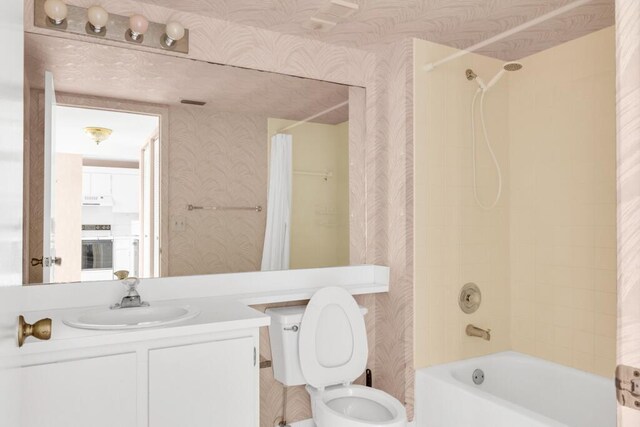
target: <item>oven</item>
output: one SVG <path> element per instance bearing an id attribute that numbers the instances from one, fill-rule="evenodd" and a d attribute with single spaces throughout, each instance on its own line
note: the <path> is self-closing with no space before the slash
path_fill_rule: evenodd
<path id="1" fill-rule="evenodd" d="M 82 243 L 82 270 L 113 270 L 113 238 L 83 238 Z"/>

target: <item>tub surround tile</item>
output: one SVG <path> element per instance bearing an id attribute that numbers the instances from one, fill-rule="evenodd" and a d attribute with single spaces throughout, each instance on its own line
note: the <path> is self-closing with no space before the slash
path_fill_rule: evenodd
<path id="1" fill-rule="evenodd" d="M 521 196 L 512 199 L 511 216 L 511 262 L 512 280 L 518 272 L 534 271 L 535 330 L 535 354 L 550 360 L 595 373 L 611 375 L 616 361 L 603 348 L 614 349 L 616 297 L 615 208 L 615 106 L 615 78 L 611 65 L 615 59 L 614 28 L 608 28 L 523 59 L 524 70 L 509 75 L 510 130 L 511 148 L 510 155 L 511 191 Z M 513 349 L 517 351 L 530 352 L 531 346 L 517 338 L 522 332 L 514 320 L 511 335 Z M 516 309 L 531 298 L 526 292 L 512 292 L 513 319 L 521 316 Z M 530 258 L 520 247 L 533 241 L 535 256 Z M 533 240 L 528 230 L 536 230 Z M 530 126 L 547 122 L 547 126 Z M 531 158 L 536 159 L 531 169 Z"/>

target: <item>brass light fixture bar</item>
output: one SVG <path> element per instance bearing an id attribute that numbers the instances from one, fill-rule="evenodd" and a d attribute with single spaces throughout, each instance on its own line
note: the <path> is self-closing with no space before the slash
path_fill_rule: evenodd
<path id="1" fill-rule="evenodd" d="M 89 22 L 88 15 L 88 9 L 67 4 L 67 17 L 57 24 L 46 15 L 44 5 L 46 0 L 35 0 L 34 9 L 34 25 L 37 27 L 91 37 L 130 44 L 135 44 L 160 50 L 188 54 L 189 50 L 189 30 L 184 28 L 184 35 L 178 40 L 173 40 L 168 34 L 176 34 L 175 23 L 165 24 L 150 22 L 144 34 L 131 33 L 130 17 L 113 14 L 109 14 L 107 23 L 96 32 Z"/>

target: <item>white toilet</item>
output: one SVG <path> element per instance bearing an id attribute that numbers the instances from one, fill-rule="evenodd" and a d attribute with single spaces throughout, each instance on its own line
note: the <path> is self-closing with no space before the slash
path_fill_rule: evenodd
<path id="1" fill-rule="evenodd" d="M 360 307 L 347 291 L 338 287 L 330 287 L 319 290 L 312 298 L 307 306 L 300 306 L 270 309 L 265 312 L 273 318 L 269 329 L 272 349 L 272 360 L 275 379 L 287 386 L 305 385 L 310 395 L 314 422 L 317 427 L 406 427 L 406 409 L 398 400 L 384 392 L 368 387 L 350 384 L 365 371 L 368 355 L 368 348 L 364 317 L 365 309 Z"/>

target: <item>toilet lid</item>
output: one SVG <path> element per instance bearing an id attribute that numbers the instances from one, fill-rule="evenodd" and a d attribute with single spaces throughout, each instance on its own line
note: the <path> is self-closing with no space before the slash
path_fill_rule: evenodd
<path id="1" fill-rule="evenodd" d="M 307 383 L 313 387 L 320 388 L 354 381 L 365 370 L 368 356 L 368 350 L 366 330 L 363 316 L 358 305 L 350 293 L 339 287 L 328 287 L 322 289 L 314 294 L 306 308 L 300 325 L 299 338 L 299 353 L 301 369 Z"/>

